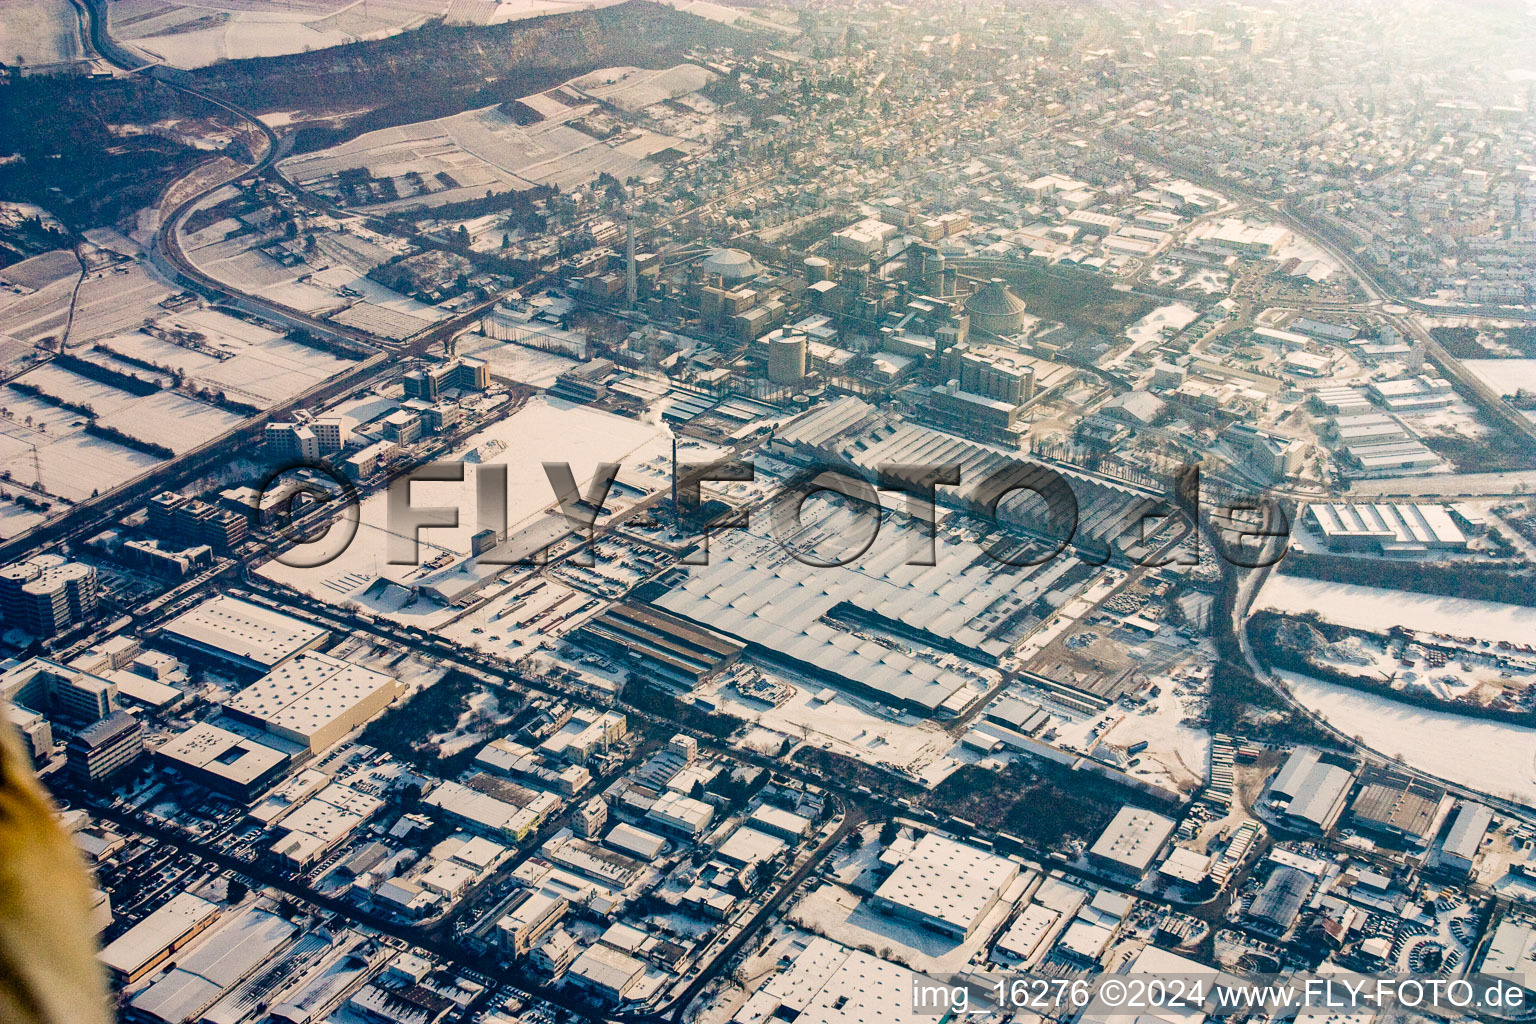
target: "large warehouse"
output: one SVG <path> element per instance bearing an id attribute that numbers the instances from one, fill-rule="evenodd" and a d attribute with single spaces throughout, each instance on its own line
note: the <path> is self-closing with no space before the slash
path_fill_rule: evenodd
<path id="1" fill-rule="evenodd" d="M 1121 808 L 1087 853 L 1091 861 L 1109 870 L 1138 876 L 1147 870 L 1166 844 L 1177 824 L 1174 820 L 1143 808 L 1128 805 Z"/>
<path id="2" fill-rule="evenodd" d="M 1288 825 L 1324 832 L 1335 823 L 1343 809 L 1353 781 L 1353 767 L 1332 755 L 1327 760 L 1314 748 L 1302 747 L 1293 751 L 1269 786 L 1268 793 L 1272 808 Z"/>
<path id="3" fill-rule="evenodd" d="M 189 779 L 243 803 L 248 803 L 282 777 L 291 760 L 288 754 L 240 735 L 207 723 L 199 723 L 155 750 L 156 760 Z"/>
<path id="4" fill-rule="evenodd" d="M 233 718 L 258 726 L 275 735 L 307 746 L 312 752 L 322 751 L 356 728 L 370 721 L 403 691 L 402 685 L 393 677 L 316 652 L 305 652 L 285 661 L 226 703 L 226 710 Z"/>
<path id="5" fill-rule="evenodd" d="M 1463 551 L 1469 546 L 1467 538 L 1454 522 L 1449 509 L 1444 505 L 1397 503 L 1338 503 L 1310 503 L 1303 512 L 1303 523 L 1318 534 L 1329 549 L 1338 552 L 1368 552 L 1386 555 L 1411 555 L 1437 551 Z"/>
<path id="6" fill-rule="evenodd" d="M 980 849 L 929 832 L 873 894 L 874 905 L 881 913 L 910 920 L 932 931 L 962 941 L 969 937 L 1018 876 L 1019 864 Z"/>
<path id="7" fill-rule="evenodd" d="M 318 648 L 330 636 L 327 630 L 254 604 L 220 594 L 182 614 L 163 627 L 162 636 L 171 642 L 249 670 L 267 672 L 300 653 Z"/>
<path id="8" fill-rule="evenodd" d="M 1400 771 L 1371 767 L 1362 773 L 1360 789 L 1350 807 L 1351 820 L 1358 827 L 1411 845 L 1422 846 L 1436 833 L 1453 803 L 1444 788 Z"/>
<path id="9" fill-rule="evenodd" d="M 643 605 L 614 604 L 588 621 L 577 632 L 577 637 L 592 646 L 618 652 L 629 661 L 663 677 L 690 687 L 735 661 L 744 650 L 741 644 L 676 616 Z"/>
<path id="10" fill-rule="evenodd" d="M 1012 567 L 990 558 L 977 543 L 946 534 L 938 545 L 936 566 L 912 565 L 906 527 L 898 520 L 881 529 L 879 541 L 848 565 L 827 569 L 800 554 L 819 545 L 844 544 L 867 533 L 867 526 L 842 513 L 799 531 L 787 541 L 775 537 L 770 515 L 754 516 L 750 532 L 734 531 L 712 538 L 709 565 L 688 568 L 686 577 L 654 601 L 663 610 L 741 639 L 756 653 L 886 702 L 932 714 L 954 698 L 950 711 L 971 699 L 965 674 L 940 666 L 938 652 L 955 654 L 979 664 L 994 664 L 1012 645 L 1012 621 L 1079 563 L 1067 555 L 1036 566 Z M 869 638 L 872 632 L 886 635 L 888 643 Z M 937 653 L 923 658 L 917 647 Z"/>
<path id="11" fill-rule="evenodd" d="M 217 919 L 221 909 L 219 905 L 186 892 L 179 892 L 100 951 L 99 958 L 119 982 L 129 984 L 147 975 L 173 953 L 192 940 Z"/>

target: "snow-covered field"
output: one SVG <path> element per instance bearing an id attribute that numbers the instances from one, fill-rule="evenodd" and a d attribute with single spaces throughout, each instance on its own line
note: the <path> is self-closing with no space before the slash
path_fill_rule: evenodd
<path id="1" fill-rule="evenodd" d="M 1181 724 L 1192 712 L 1184 705 L 1187 700 L 1193 708 L 1199 701 L 1177 693 L 1171 680 L 1161 679 L 1161 694 L 1139 712 L 1126 714 L 1102 735 L 1103 742 L 1125 748 L 1139 741 L 1150 744 L 1138 757 L 1140 764 L 1124 768 L 1128 773 L 1177 790 L 1191 789 L 1203 783 L 1207 776 L 1210 757 L 1210 736 L 1206 730 Z"/>
<path id="2" fill-rule="evenodd" d="M 1152 311 L 1127 329 L 1126 334 L 1133 342 L 1141 343 L 1159 338 L 1165 331 L 1171 334 L 1183 329 L 1198 318 L 1199 312 L 1181 303 L 1174 303 Z"/>
<path id="3" fill-rule="evenodd" d="M 1330 622 L 1352 627 L 1383 632 L 1399 624 L 1415 630 L 1495 641 L 1503 640 L 1527 643 L 1536 635 L 1536 609 L 1493 602 L 1428 595 L 1287 576 L 1282 573 L 1269 577 L 1255 606 L 1295 614 L 1314 611 Z"/>
<path id="4" fill-rule="evenodd" d="M 281 333 L 207 309 L 193 309 L 157 317 L 156 326 L 167 331 L 191 331 L 202 335 L 197 348 L 188 348 L 141 331 L 105 338 L 102 343 L 111 350 L 181 371 L 189 384 L 227 393 L 231 398 L 267 407 L 304 391 L 351 365 L 347 360 L 287 340 Z"/>
<path id="5" fill-rule="evenodd" d="M 131 41 L 137 49 L 179 68 L 198 68 L 223 60 L 279 56 L 397 35 L 441 16 L 449 24 L 496 24 L 545 15 L 610 6 L 622 0 L 380 0 L 291 0 L 280 6 L 245 0 L 116 0 L 110 7 L 112 28 L 119 38 Z M 9 0 L 21 7 L 26 0 Z"/>
<path id="6" fill-rule="evenodd" d="M 70 302 L 81 268 L 78 260 L 70 250 L 55 250 L 31 258 L 0 270 L 0 334 L 23 342 L 33 342 L 43 337 L 61 335 L 67 321 Z M 4 361 L 11 362 L 23 352 L 6 352 Z"/>
<path id="7" fill-rule="evenodd" d="M 475 333 L 459 336 L 457 351 L 460 355 L 480 359 L 486 362 L 493 375 L 536 387 L 547 387 L 553 385 L 558 377 L 578 364 L 578 360 L 553 352 L 547 352 Z"/>
<path id="8" fill-rule="evenodd" d="M 0 0 L 0 59 L 9 64 L 19 63 L 28 67 L 80 60 L 83 54 L 78 15 L 69 0 Z"/>
<path id="9" fill-rule="evenodd" d="M 1520 388 L 1536 392 L 1536 359 L 1462 359 L 1462 365 L 1500 394 L 1510 395 Z"/>
<path id="10" fill-rule="evenodd" d="M 1408 705 L 1285 671 L 1279 675 L 1301 701 L 1345 733 L 1362 739 L 1369 747 L 1388 755 L 1401 755 L 1407 764 L 1435 776 L 1536 807 L 1536 729 L 1477 720 Z"/>
<path id="11" fill-rule="evenodd" d="M 656 103 L 682 96 L 701 89 L 717 76 L 711 72 L 692 64 L 685 64 L 658 71 L 629 67 L 602 69 L 573 80 L 568 85 L 586 94 L 629 111 L 637 111 Z"/>
<path id="12" fill-rule="evenodd" d="M 261 249 L 272 244 L 276 236 L 260 232 L 235 233 L 241 226 L 235 219 L 226 219 L 181 236 L 185 253 L 200 270 L 240 291 L 254 293 L 294 309 L 400 340 L 449 314 L 391 290 L 365 276 L 369 269 L 393 255 L 367 238 L 327 233 L 318 235 L 316 252 L 306 252 L 301 261 L 287 268 Z M 199 205 L 208 208 L 230 197 L 232 190 L 219 190 Z"/>
<path id="13" fill-rule="evenodd" d="M 486 190 L 509 191 L 547 183 L 570 189 L 606 172 L 621 180 L 658 171 L 646 158 L 665 149 L 692 150 L 696 143 L 653 132 L 631 130 L 600 140 L 568 123 L 590 115 L 602 115 L 598 103 L 577 100 L 574 89 L 583 89 L 602 100 L 636 111 L 701 88 L 713 76 L 703 69 L 686 64 L 662 71 L 616 68 L 600 70 L 577 79 L 564 90 L 574 105 L 564 106 L 533 95 L 523 102 L 544 115 L 543 121 L 522 126 L 498 105 L 470 110 L 452 116 L 370 132 L 332 148 L 284 160 L 283 173 L 303 186 L 316 187 L 332 181 L 340 171 L 363 168 L 375 179 L 394 178 L 400 199 L 375 204 L 371 209 L 437 205 L 482 196 Z M 449 180 L 451 186 L 423 194 L 405 177 L 410 171 L 428 180 Z"/>

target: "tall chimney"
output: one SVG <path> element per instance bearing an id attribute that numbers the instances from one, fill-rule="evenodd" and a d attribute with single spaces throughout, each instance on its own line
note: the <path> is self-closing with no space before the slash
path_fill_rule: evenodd
<path id="1" fill-rule="evenodd" d="M 680 527 L 680 512 L 678 494 L 677 438 L 673 434 L 671 448 L 671 461 L 672 465 L 671 482 L 671 492 L 672 510 L 675 529 Z"/>
<path id="2" fill-rule="evenodd" d="M 637 298 L 637 278 L 634 224 L 630 202 L 626 200 L 625 214 L 627 227 L 626 246 L 626 307 L 632 310 L 635 306 Z"/>

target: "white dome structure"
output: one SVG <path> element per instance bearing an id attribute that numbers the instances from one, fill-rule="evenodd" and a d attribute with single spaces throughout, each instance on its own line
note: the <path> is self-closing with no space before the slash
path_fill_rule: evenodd
<path id="1" fill-rule="evenodd" d="M 733 283 L 752 279 L 762 272 L 762 268 L 749 253 L 736 248 L 719 248 L 710 251 L 699 265 L 702 272 L 708 275 L 718 275 L 724 282 Z"/>

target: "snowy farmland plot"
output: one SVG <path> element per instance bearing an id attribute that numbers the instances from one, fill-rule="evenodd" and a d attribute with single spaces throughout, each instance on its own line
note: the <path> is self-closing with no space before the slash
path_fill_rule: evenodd
<path id="1" fill-rule="evenodd" d="M 68 319 L 69 304 L 82 267 L 72 251 L 56 249 L 0 270 L 0 335 L 26 344 L 26 348 L 3 353 L 8 364 L 30 350 L 31 344 L 45 337 L 61 336 Z"/>
<path id="2" fill-rule="evenodd" d="M 120 0 L 109 6 L 112 33 L 142 52 L 180 68 L 200 68 L 221 60 L 277 56 L 395 35 L 444 14 L 452 0 L 372 0 L 364 6 L 345 0 L 297 0 L 280 7 L 247 0 L 215 0 L 211 3 L 184 3 L 173 0 Z"/>
<path id="3" fill-rule="evenodd" d="M 0 6 L 0 52 L 5 62 L 33 68 L 70 63 L 81 60 L 84 56 L 78 15 L 69 0 L 5 0 Z"/>
<path id="4" fill-rule="evenodd" d="M 554 352 L 547 352 L 477 333 L 460 336 L 457 350 L 460 355 L 485 360 L 494 376 L 537 387 L 553 386 L 559 375 L 580 364 L 576 359 Z"/>
<path id="5" fill-rule="evenodd" d="M 178 68 L 194 69 L 225 60 L 280 56 L 393 36 L 441 17 L 447 24 L 488 25 L 551 14 L 609 6 L 622 0 L 369 0 L 291 0 L 280 7 L 255 0 L 199 0 L 195 3 L 178 0 L 117 0 L 109 6 L 111 27 L 117 38 L 131 42 L 136 49 Z M 69 4 L 60 0 L 57 5 L 68 10 Z"/>
<path id="6" fill-rule="evenodd" d="M 368 238 L 337 233 L 317 233 L 313 252 L 270 231 L 249 231 L 238 219 L 227 217 L 180 236 L 184 252 L 199 269 L 237 291 L 259 295 L 289 308 L 398 340 L 409 336 L 448 315 L 438 309 L 402 295 L 366 277 L 368 270 L 398 254 Z M 229 199 L 232 190 L 221 190 L 198 205 L 204 211 Z M 291 254 L 292 266 L 286 266 L 273 255 L 277 252 Z"/>
<path id="7" fill-rule="evenodd" d="M 279 332 L 208 309 L 192 309 L 158 316 L 147 331 L 111 336 L 98 344 L 114 352 L 182 372 L 188 386 L 223 392 L 235 400 L 267 408 L 303 392 L 350 366 L 347 360 L 288 340 Z M 174 339 L 196 338 L 180 345 Z"/>
<path id="8" fill-rule="evenodd" d="M 1402 756 L 1406 764 L 1444 779 L 1527 804 L 1536 805 L 1536 730 L 1425 709 L 1287 671 L 1278 673 L 1297 698 L 1342 732 L 1389 756 Z"/>
<path id="9" fill-rule="evenodd" d="M 161 301 L 177 291 L 148 273 L 142 264 L 128 264 L 88 274 L 80 286 L 74 323 L 69 336 L 71 348 L 113 332 L 139 326 Z"/>
<path id="10" fill-rule="evenodd" d="M 713 74 L 689 64 L 661 71 L 617 68 L 591 73 L 556 90 L 526 98 L 522 105 L 543 116 L 538 122 L 524 126 L 501 106 L 484 107 L 443 118 L 375 131 L 326 150 L 290 158 L 282 163 L 283 173 L 298 184 L 340 197 L 338 175 L 362 171 L 373 181 L 389 181 L 388 198 L 361 204 L 378 213 L 409 207 L 427 207 L 482 197 L 486 191 L 506 192 L 548 183 L 567 190 L 607 173 L 619 179 L 654 174 L 659 169 L 645 158 L 667 149 L 690 151 L 695 144 L 679 138 L 629 128 L 601 140 L 575 126 L 584 118 L 601 113 L 597 99 L 633 112 L 698 90 Z"/>
<path id="11" fill-rule="evenodd" d="M 1268 609 L 1291 614 L 1315 612 L 1331 623 L 1383 633 L 1398 625 L 1418 631 L 1484 640 L 1528 643 L 1536 633 L 1536 609 L 1494 602 L 1406 592 L 1275 574 L 1268 579 L 1254 607 L 1258 610 Z"/>
<path id="12" fill-rule="evenodd" d="M 29 480 L 33 477 L 32 446 L 36 446 L 45 486 L 50 493 L 78 501 L 123 482 L 161 460 L 156 455 L 85 433 L 87 416 L 8 389 L 3 398 L 7 412 L 4 425 L 12 444 L 0 444 L 0 466 L 18 479 Z M 23 374 L 18 381 L 60 401 L 91 408 L 101 426 L 116 429 L 134 438 L 181 454 L 233 428 L 243 417 L 167 390 L 140 396 L 49 363 Z M 126 373 L 120 364 L 111 368 Z M 142 380 L 151 377 L 140 370 Z"/>
<path id="13" fill-rule="evenodd" d="M 163 461 L 166 452 L 179 455 L 228 432 L 245 420 L 241 413 L 183 393 L 198 390 L 224 394 L 229 401 L 266 409 L 305 391 L 349 366 L 348 361 L 295 343 L 273 330 L 209 309 L 196 307 L 173 312 L 147 305 L 142 287 L 130 288 L 118 318 L 104 315 L 110 304 L 102 297 L 100 325 L 118 325 L 123 318 L 145 326 L 89 341 L 91 334 L 71 335 L 70 357 L 159 388 L 146 394 L 89 375 L 88 368 L 66 365 L 62 357 L 27 370 L 0 392 L 0 469 L 15 483 L 31 487 L 41 482 L 43 496 L 75 503 L 126 482 Z M 0 501 L 0 534 L 9 537 L 41 520 L 35 511 L 22 515 L 6 501 Z M 126 439 L 94 435 L 88 430 L 93 414 L 98 431 L 120 432 Z M 132 275 L 112 275 L 111 282 L 133 281 Z M 174 386 L 174 373 L 182 376 L 181 391 Z"/>

